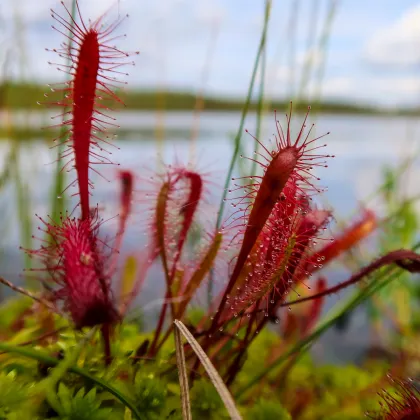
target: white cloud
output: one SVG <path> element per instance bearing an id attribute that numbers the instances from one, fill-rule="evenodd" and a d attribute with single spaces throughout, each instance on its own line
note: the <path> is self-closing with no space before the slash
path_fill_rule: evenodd
<path id="1" fill-rule="evenodd" d="M 420 4 L 411 8 L 404 13 L 394 22 L 390 25 L 382 28 L 375 33 L 368 41 L 365 47 L 365 56 L 367 60 L 375 64 L 403 67 L 418 65 L 420 61 Z"/>
<path id="2" fill-rule="evenodd" d="M 127 38 L 118 40 L 118 47 L 126 51 L 140 51 L 140 56 L 136 58 L 137 67 L 133 70 L 128 68 L 130 84 L 153 86 L 162 82 L 176 86 L 193 86 L 199 82 L 206 56 L 207 47 L 215 22 L 224 22 L 226 15 L 226 9 L 221 1 L 201 0 L 197 2 L 193 0 L 171 0 L 146 2 L 135 0 L 84 0 L 79 2 L 82 16 L 86 23 L 108 11 L 104 21 L 113 24 L 119 12 L 122 15 L 129 14 L 129 19 L 125 20 L 115 35 L 127 33 Z M 50 25 L 60 26 L 50 17 L 50 7 L 68 21 L 68 17 L 59 0 L 42 0 L 39 7 L 31 0 L 20 0 L 19 7 L 15 7 L 16 0 L 0 0 L 0 47 L 0 67 L 6 57 L 6 52 L 10 51 L 8 71 L 19 78 L 22 73 L 19 69 L 23 60 L 19 58 L 24 55 L 26 63 L 26 76 L 44 82 L 54 82 L 61 78 L 61 74 L 57 72 L 55 66 L 48 66 L 47 61 L 61 61 L 53 54 L 45 52 L 45 48 L 57 48 L 63 40 L 62 36 L 51 29 Z M 20 32 L 21 37 L 20 44 L 16 36 L 18 28 L 14 14 L 18 15 L 25 30 Z M 65 0 L 68 7 L 71 1 Z M 2 20 L 8 25 L 2 26 Z"/>
<path id="3" fill-rule="evenodd" d="M 399 76 L 397 77 L 382 77 L 375 75 L 356 77 L 347 76 L 332 78 L 325 81 L 322 88 L 323 97 L 327 99 L 341 99 L 359 101 L 367 103 L 384 105 L 390 107 L 402 105 L 413 105 L 418 104 L 420 96 L 420 78 Z"/>

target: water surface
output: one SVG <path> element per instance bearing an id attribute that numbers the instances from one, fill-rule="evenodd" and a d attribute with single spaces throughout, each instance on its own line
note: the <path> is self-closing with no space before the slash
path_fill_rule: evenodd
<path id="1" fill-rule="evenodd" d="M 105 218 L 115 216 L 118 212 L 118 185 L 116 178 L 118 168 L 131 169 L 137 176 L 137 188 L 141 190 L 146 181 L 159 167 L 163 161 L 168 164 L 188 162 L 206 174 L 210 192 L 207 200 L 206 211 L 210 218 L 216 215 L 227 170 L 233 151 L 233 141 L 240 119 L 239 113 L 206 112 L 201 115 L 198 126 L 191 112 L 173 112 L 160 116 L 154 113 L 131 112 L 117 115 L 121 126 L 134 132 L 114 142 L 119 149 L 108 148 L 112 153 L 112 160 L 120 163 L 120 167 L 102 167 L 101 172 L 111 183 L 95 175 L 94 203 L 99 203 Z M 321 177 L 321 185 L 329 188 L 317 202 L 333 210 L 337 218 L 347 218 L 360 213 L 360 203 L 372 194 L 382 182 L 382 172 L 385 165 L 394 167 L 417 152 L 420 126 L 416 119 L 403 117 L 352 116 L 340 115 L 319 115 L 314 135 L 332 132 L 324 141 L 329 144 L 324 153 L 336 155 L 328 162 L 329 167 L 317 170 L 317 176 Z M 55 167 L 56 149 L 50 149 L 48 144 L 39 140 L 21 144 L 19 151 L 19 171 L 22 181 L 27 187 L 34 229 L 39 223 L 34 214 L 45 215 L 50 211 L 50 190 Z M 0 228 L 1 234 L 0 275 L 17 282 L 22 268 L 22 259 L 18 247 L 21 241 L 19 235 L 20 224 L 16 205 L 17 199 L 16 186 L 13 182 L 4 186 L 0 200 L 0 207 L 4 216 Z M 367 343 L 369 333 L 363 325 L 367 322 L 362 310 L 352 320 L 350 331 L 338 338 L 333 331 L 317 347 L 317 353 L 327 360 L 343 360 L 356 357 Z M 155 316 L 158 305 L 149 304 L 162 295 L 163 281 L 159 272 L 153 270 L 138 300 L 140 307 L 148 303 L 150 317 Z M 145 218 L 140 214 L 134 214 L 124 242 L 124 253 L 137 251 L 145 241 L 142 232 Z M 420 194 L 420 166 L 418 160 L 412 166 L 404 181 L 403 195 Z M 6 138 L 0 145 L 0 173 L 6 165 L 12 145 Z M 275 130 L 273 115 L 268 115 L 264 122 L 261 138 L 265 142 Z M 243 148 L 250 157 L 256 145 L 251 136 L 243 134 Z M 332 284 L 345 278 L 347 272 L 331 271 L 327 280 Z M 255 132 L 255 116 L 251 114 L 247 119 L 245 126 L 251 132 Z M 33 126 L 42 125 L 45 118 L 35 113 L 30 121 Z M 152 135 L 160 121 L 164 121 L 164 130 L 156 130 L 163 139 L 158 142 Z M 368 205 L 381 213 L 381 201 L 371 200 Z M 117 220 L 112 218 L 105 226 L 112 233 Z M 197 139 L 191 140 L 191 126 L 199 128 Z M 327 308 L 338 298 L 334 297 L 327 301 Z M 303 116 L 297 116 L 294 121 L 299 121 Z"/>

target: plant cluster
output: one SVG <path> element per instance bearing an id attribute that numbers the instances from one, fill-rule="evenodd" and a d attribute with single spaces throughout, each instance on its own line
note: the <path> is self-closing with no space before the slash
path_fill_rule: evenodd
<path id="1" fill-rule="evenodd" d="M 63 14 L 51 13 L 66 41 L 56 53 L 69 63 L 58 68 L 69 75 L 68 81 L 52 89 L 62 94 L 62 100 L 52 103 L 63 107 L 60 137 L 56 139 L 62 170 L 77 173 L 66 189 L 76 187 L 79 204 L 58 218 L 40 216 L 39 248 L 23 250 L 38 263 L 28 274 L 39 280 L 40 289 L 34 292 L 13 285 L 4 278 L 0 281 L 28 297 L 4 305 L 2 310 L 10 319 L 3 328 L 0 416 L 5 419 L 26 418 L 97 419 L 182 418 L 173 340 L 174 320 L 183 320 L 197 343 L 237 400 L 242 417 L 252 419 L 358 418 L 370 405 L 371 393 L 380 386 L 387 366 L 377 366 L 368 374 L 357 367 L 346 370 L 318 368 L 304 354 L 312 342 L 338 320 L 385 285 L 389 267 L 416 274 L 420 268 L 420 255 L 409 249 L 390 250 L 334 287 L 320 271 L 377 229 L 379 219 L 370 209 L 332 238 L 326 233 L 333 214 L 315 204 L 322 191 L 316 174 L 319 168 L 326 168 L 332 156 L 323 152 L 326 145 L 313 135 L 313 125 L 308 127 L 309 107 L 298 131 L 292 129 L 292 103 L 283 127 L 275 112 L 275 134 L 269 145 L 254 137 L 256 150 L 251 160 L 257 169 L 254 174 L 229 178 L 230 185 L 223 196 L 215 225 L 193 242 L 194 226 L 200 223 L 200 211 L 209 184 L 208 176 L 188 165 L 167 166 L 151 180 L 141 180 L 147 193 L 135 189 L 136 178 L 129 170 L 120 171 L 120 211 L 114 240 L 102 236 L 101 206 L 92 206 L 92 172 L 99 174 L 98 167 L 113 163 L 108 149 L 113 143 L 108 129 L 117 128 L 114 117 L 109 116 L 110 102 L 118 102 L 118 78 L 131 55 L 112 45 L 123 18 L 106 27 L 103 16 L 86 25 L 76 0 L 76 16 L 63 4 Z M 229 418 L 221 397 L 207 378 L 194 346 L 184 345 L 185 359 L 188 369 L 190 408 L 194 418 Z M 152 264 L 160 264 L 166 284 L 165 296 L 155 330 L 147 333 L 126 318 Z M 147 206 L 151 215 L 147 223 L 148 245 L 140 262 L 128 257 L 120 285 L 121 293 L 117 297 L 110 281 L 117 276 L 122 242 L 136 198 Z M 380 418 L 414 418 L 419 411 L 418 392 L 409 384 L 398 381 L 399 395 L 382 394 L 387 407 Z M 379 279 L 365 284 L 337 315 L 321 321 L 325 297 L 360 282 L 369 275 Z M 193 299 L 208 288 L 209 305 L 194 310 Z M 349 392 L 358 394 L 358 408 L 346 406 Z M 224 212 L 225 203 L 231 203 L 230 212 Z"/>

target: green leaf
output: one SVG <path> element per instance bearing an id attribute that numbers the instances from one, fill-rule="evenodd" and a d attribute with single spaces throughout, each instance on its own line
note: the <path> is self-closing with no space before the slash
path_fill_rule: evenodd
<path id="1" fill-rule="evenodd" d="M 72 396 L 71 392 L 67 386 L 62 382 L 61 381 L 58 388 L 58 392 L 57 394 L 60 400 L 63 407 L 64 412 L 69 412 L 71 408 L 71 400 Z"/>

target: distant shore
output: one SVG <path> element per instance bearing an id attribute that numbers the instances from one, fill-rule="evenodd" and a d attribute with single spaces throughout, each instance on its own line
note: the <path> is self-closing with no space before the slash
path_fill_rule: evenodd
<path id="1" fill-rule="evenodd" d="M 194 93 L 170 90 L 166 91 L 148 90 L 126 90 L 117 93 L 124 103 L 127 110 L 149 110 L 186 111 L 196 109 L 197 97 Z M 39 108 L 39 103 L 47 102 L 52 106 L 62 99 L 63 93 L 43 85 L 15 83 L 8 82 L 0 85 L 0 109 L 19 110 Z M 420 114 L 420 109 L 408 108 L 392 110 L 371 106 L 335 101 L 326 101 L 311 104 L 316 111 L 321 113 L 338 114 L 416 115 Z M 244 103 L 242 98 L 217 97 L 208 95 L 202 98 L 202 109 L 216 111 L 238 111 L 242 110 Z M 272 100 L 269 108 L 283 110 L 289 107 L 289 101 Z M 308 104 L 306 100 L 294 102 L 294 111 L 299 112 L 305 111 Z M 250 110 L 254 112 L 257 108 L 256 100 L 250 104 Z M 105 106 L 108 101 L 104 100 Z"/>
<path id="2" fill-rule="evenodd" d="M 55 90 L 42 85 L 9 83 L 2 83 L 0 87 L 0 118 L 0 139 L 12 138 L 21 141 L 36 139 L 50 140 L 59 136 L 59 128 L 40 129 L 51 124 L 60 124 L 58 120 L 51 122 L 51 120 L 40 121 L 40 125 L 26 121 L 25 117 L 21 118 L 21 124 L 11 126 L 6 113 L 25 115 L 25 111 L 49 112 L 61 114 L 57 102 L 62 101 L 63 91 Z M 116 104 L 116 108 L 122 111 L 129 111 L 152 112 L 156 111 L 171 112 L 192 112 L 197 106 L 197 97 L 191 93 L 175 91 L 150 91 L 128 90 L 117 93 L 126 106 Z M 416 117 L 420 115 L 420 110 L 414 109 L 406 109 L 390 110 L 347 103 L 333 102 L 311 103 L 313 112 L 322 114 L 337 115 L 383 116 L 411 116 Z M 244 103 L 239 99 L 205 96 L 202 100 L 199 109 L 204 111 L 219 112 L 234 112 L 238 113 L 242 110 Z M 133 137 L 145 140 L 154 138 L 156 127 L 150 126 L 127 127 L 122 124 L 121 128 L 115 130 L 119 137 L 128 139 Z M 174 137 L 184 138 L 189 136 L 188 128 L 165 127 L 165 133 Z M 276 109 L 282 113 L 290 108 L 289 102 L 281 101 L 272 101 L 267 108 L 271 110 Z M 307 103 L 294 101 L 293 108 L 295 113 L 307 112 Z M 249 108 L 250 113 L 256 111 L 258 105 L 253 101 Z M 104 99 L 101 105 L 114 107 L 109 101 Z M 14 120 L 12 124 L 17 124 Z"/>

